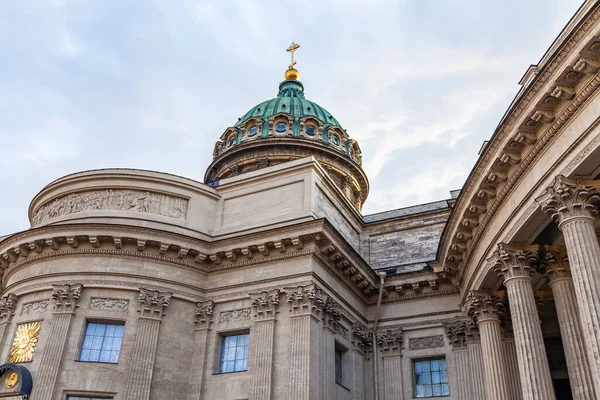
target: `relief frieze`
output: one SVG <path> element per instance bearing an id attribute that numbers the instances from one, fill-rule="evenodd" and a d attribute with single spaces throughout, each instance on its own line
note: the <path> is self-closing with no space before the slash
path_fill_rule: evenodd
<path id="1" fill-rule="evenodd" d="M 182 220 L 186 218 L 189 200 L 185 199 L 147 191 L 115 189 L 109 189 L 69 194 L 41 206 L 35 213 L 32 219 L 33 226 L 54 218 L 86 211 L 108 210 L 147 213 L 159 215 Z"/>
<path id="2" fill-rule="evenodd" d="M 48 307 L 49 301 L 50 300 L 39 300 L 41 301 L 37 301 L 26 303 L 24 304 L 22 310 L 22 314 L 45 313 Z"/>
<path id="3" fill-rule="evenodd" d="M 444 339 L 442 335 L 433 336 L 414 338 L 409 339 L 409 350 L 419 350 L 433 348 L 444 347 Z"/>
<path id="4" fill-rule="evenodd" d="M 128 310 L 129 300 L 125 299 L 98 298 L 91 298 L 90 303 L 90 309 L 102 311 L 111 311 L 124 312 Z"/>
<path id="5" fill-rule="evenodd" d="M 246 320 L 250 319 L 251 313 L 251 308 L 245 308 L 241 309 L 222 311 L 219 314 L 219 323 L 229 322 L 233 321 L 242 320 Z"/>

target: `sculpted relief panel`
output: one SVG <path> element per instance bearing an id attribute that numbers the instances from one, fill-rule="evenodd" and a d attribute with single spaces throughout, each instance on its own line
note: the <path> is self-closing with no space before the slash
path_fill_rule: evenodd
<path id="1" fill-rule="evenodd" d="M 135 190 L 109 189 L 70 194 L 56 199 L 40 207 L 35 213 L 32 220 L 33 225 L 41 224 L 48 220 L 62 216 L 86 211 L 103 210 L 112 210 L 155 214 L 168 217 L 184 220 L 187 214 L 188 200 L 153 192 Z"/>

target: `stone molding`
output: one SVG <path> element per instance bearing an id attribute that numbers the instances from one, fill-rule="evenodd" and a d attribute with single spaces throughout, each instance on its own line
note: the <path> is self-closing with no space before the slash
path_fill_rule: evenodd
<path id="1" fill-rule="evenodd" d="M 152 318 L 161 320 L 164 315 L 164 312 L 169 305 L 173 293 L 169 292 L 161 292 L 144 288 L 140 288 L 138 299 L 140 304 L 140 308 L 138 311 L 142 317 Z"/>
<path id="2" fill-rule="evenodd" d="M 497 250 L 492 257 L 492 270 L 502 277 L 505 282 L 510 279 L 519 278 L 530 278 L 536 268 L 539 258 L 540 245 L 531 245 L 525 246 L 500 243 Z"/>
<path id="3" fill-rule="evenodd" d="M 254 312 L 254 317 L 257 321 L 269 319 L 275 319 L 277 315 L 277 310 L 279 305 L 280 289 L 275 289 L 270 291 L 264 291 L 257 293 L 251 295 L 251 308 Z"/>
<path id="4" fill-rule="evenodd" d="M 16 305 L 18 298 L 14 293 L 10 293 L 0 298 L 0 323 L 9 322 L 14 315 Z"/>
<path id="5" fill-rule="evenodd" d="M 78 305 L 83 285 L 79 283 L 77 284 L 52 285 L 53 290 L 51 295 L 51 299 L 54 305 L 54 312 L 74 312 Z"/>
<path id="6" fill-rule="evenodd" d="M 378 331 L 376 336 L 377 344 L 379 347 L 380 352 L 386 355 L 396 354 L 400 354 L 402 350 L 403 340 L 403 332 L 402 328 L 394 327 L 396 328 L 384 328 Z"/>
<path id="7" fill-rule="evenodd" d="M 109 210 L 130 212 L 147 213 L 183 220 L 187 217 L 188 199 L 149 191 L 130 189 L 114 189 L 86 191 L 74 193 L 48 201 L 35 210 L 32 219 L 32 226 L 36 226 L 50 220 L 66 215 L 89 211 L 102 211 Z"/>
<path id="8" fill-rule="evenodd" d="M 214 301 L 210 300 L 205 301 L 196 303 L 196 309 L 195 314 L 196 318 L 195 322 L 198 329 L 210 329 L 210 325 L 212 324 L 213 315 L 213 311 Z"/>
<path id="9" fill-rule="evenodd" d="M 317 319 L 321 319 L 325 304 L 328 296 L 323 291 L 320 287 L 313 283 L 305 286 L 291 287 L 285 289 L 286 295 L 286 301 L 289 305 L 290 309 L 290 313 L 292 316 L 303 315 L 311 315 Z"/>
<path id="10" fill-rule="evenodd" d="M 598 215 L 598 211 L 595 203 L 600 202 L 600 194 L 597 189 L 600 188 L 600 181 L 577 179 L 570 179 L 560 175 L 555 178 L 553 185 L 547 188 L 543 195 L 535 200 L 541 205 L 542 210 L 550 215 L 558 223 L 559 229 L 564 223 L 576 218 L 589 218 L 595 221 Z"/>
<path id="11" fill-rule="evenodd" d="M 504 296 L 500 296 L 495 294 L 481 293 L 471 291 L 468 296 L 465 305 L 466 310 L 468 315 L 473 317 L 476 323 L 478 323 L 491 320 L 500 322 L 506 311 L 506 304 Z"/>
<path id="12" fill-rule="evenodd" d="M 89 308 L 93 310 L 106 311 L 127 312 L 129 305 L 129 299 L 99 298 L 91 298 Z"/>
<path id="13" fill-rule="evenodd" d="M 600 85 L 600 76 L 596 75 L 596 68 L 589 68 L 590 62 L 595 64 L 600 57 L 597 37 L 592 37 L 579 55 L 569 66 L 563 64 L 576 46 L 581 46 L 583 38 L 587 36 L 600 17 L 600 11 L 597 6 L 544 66 L 507 114 L 497 133 L 480 158 L 472 175 L 466 184 L 455 206 L 455 215 L 448 223 L 447 232 L 442 239 L 440 247 L 443 263 L 440 268 L 448 274 L 458 273 L 458 280 L 462 279 L 463 271 L 460 267 L 469 260 L 483 232 L 506 197 L 527 169 L 551 140 L 590 97 Z M 578 83 L 588 79 L 579 94 L 574 90 Z M 554 83 L 549 80 L 554 76 L 559 77 Z M 562 74 L 557 70 L 562 67 Z M 534 103 L 541 96 L 541 101 Z"/>
<path id="14" fill-rule="evenodd" d="M 443 335 L 436 335 L 432 336 L 413 338 L 409 338 L 409 350 L 420 350 L 433 348 L 444 347 L 444 342 Z"/>
<path id="15" fill-rule="evenodd" d="M 466 348 L 467 343 L 479 339 L 476 323 L 472 320 L 458 317 L 456 319 L 444 321 L 444 326 L 445 332 L 453 348 Z"/>

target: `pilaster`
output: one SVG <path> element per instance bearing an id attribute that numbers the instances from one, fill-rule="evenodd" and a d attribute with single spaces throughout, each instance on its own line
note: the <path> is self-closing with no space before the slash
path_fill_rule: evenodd
<path id="1" fill-rule="evenodd" d="M 196 326 L 194 334 L 194 346 L 190 371 L 190 375 L 188 387 L 188 400 L 200 400 L 203 387 L 205 371 L 205 362 L 207 351 L 207 338 L 212 322 L 214 301 L 210 300 L 196 303 L 196 321 L 195 319 Z"/>
<path id="2" fill-rule="evenodd" d="M 37 380 L 32 397 L 33 400 L 50 400 L 52 399 L 61 360 L 62 360 L 65 345 L 68 335 L 71 319 L 77 307 L 83 286 L 80 284 L 72 285 L 53 285 L 53 291 L 50 299 L 53 306 L 52 317 L 49 322 L 50 329 L 40 364 L 37 376 Z"/>
<path id="3" fill-rule="evenodd" d="M 128 375 L 124 398 L 128 400 L 149 400 L 150 394 L 154 362 L 158 340 L 160 324 L 165 310 L 169 306 L 172 294 L 169 292 L 162 292 L 141 288 L 138 298 L 140 309 L 139 308 L 140 315 L 137 322 L 137 329 L 132 357 L 130 363 L 130 369 Z"/>
<path id="4" fill-rule="evenodd" d="M 319 357 L 318 350 L 320 346 L 319 340 L 320 334 L 320 322 L 326 302 L 327 296 L 315 283 L 294 288 L 286 288 L 287 295 L 286 300 L 290 308 L 290 342 L 288 394 L 287 399 L 292 400 L 316 400 L 319 396 L 320 379 L 319 372 Z"/>
<path id="5" fill-rule="evenodd" d="M 571 276 L 566 250 L 564 247 L 546 246 L 546 271 L 553 294 L 566 358 L 571 388 L 574 400 L 591 400 L 595 399 L 592 379 L 586 353 L 582 330 L 580 322 L 575 290 Z"/>
<path id="6" fill-rule="evenodd" d="M 452 346 L 453 352 L 455 357 L 457 381 L 458 386 L 456 391 L 459 400 L 470 400 L 474 398 L 472 390 L 472 373 L 471 375 L 472 366 L 469 349 L 467 343 L 474 335 L 477 330 L 475 322 L 470 319 L 460 318 L 453 320 L 444 322 L 444 328 L 447 336 Z"/>
<path id="7" fill-rule="evenodd" d="M 519 365 L 519 370 L 523 396 L 523 400 L 554 400 L 555 396 L 542 334 L 536 301 L 533 292 L 531 275 L 538 260 L 539 246 L 515 246 L 500 244 L 494 256 L 493 268 L 503 279 L 507 290 Z"/>
<path id="8" fill-rule="evenodd" d="M 552 186 L 547 189 L 543 196 L 537 199 L 543 211 L 549 213 L 556 222 L 563 233 L 570 264 L 588 361 L 590 366 L 590 372 L 596 398 L 600 398 L 600 247 L 595 231 L 595 224 L 598 214 L 596 204 L 600 199 L 599 189 L 600 181 L 570 179 L 559 175 Z"/>
<path id="9" fill-rule="evenodd" d="M 251 356 L 249 361 L 252 374 L 249 400 L 270 400 L 272 396 L 272 375 L 274 339 L 275 324 L 278 312 L 280 290 L 276 289 L 271 291 L 265 291 L 258 293 L 252 295 L 252 307 L 254 323 L 251 334 L 251 347 L 250 345 Z"/>
<path id="10" fill-rule="evenodd" d="M 378 332 L 376 339 L 379 350 L 383 359 L 383 371 L 384 383 L 383 387 L 384 399 L 395 399 L 402 398 L 403 394 L 402 387 L 402 356 L 403 332 L 401 328 L 393 328 L 391 329 L 383 329 Z"/>
<path id="11" fill-rule="evenodd" d="M 366 357 L 372 344 L 372 333 L 368 331 L 367 327 L 358 322 L 355 322 L 352 327 L 351 339 L 352 347 L 352 352 L 354 364 L 355 377 L 352 383 L 352 388 L 353 400 L 367 400 L 367 384 L 366 380 L 369 379 Z"/>
<path id="12" fill-rule="evenodd" d="M 5 336 L 6 331 L 12 320 L 18 298 L 15 294 L 9 293 L 0 300 L 0 346 L 4 344 Z"/>

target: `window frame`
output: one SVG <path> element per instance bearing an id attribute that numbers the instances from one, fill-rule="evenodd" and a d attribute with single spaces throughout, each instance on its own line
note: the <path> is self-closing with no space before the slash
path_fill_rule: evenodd
<path id="1" fill-rule="evenodd" d="M 248 361 L 249 359 L 248 354 L 250 350 L 250 329 L 243 329 L 241 330 L 227 331 L 218 333 L 219 338 L 215 352 L 214 374 L 223 374 L 240 373 L 247 372 L 249 367 Z M 246 369 L 241 370 L 225 371 L 223 369 L 223 353 L 225 349 L 224 345 L 227 337 L 231 337 L 235 336 L 237 337 L 243 335 L 247 335 L 248 337 L 246 356 L 245 360 L 246 362 Z M 236 345 L 236 351 L 238 346 Z M 236 360 L 234 359 L 234 365 Z"/>
<path id="2" fill-rule="evenodd" d="M 253 125 L 248 129 L 247 134 L 248 137 L 252 137 L 256 136 L 259 132 L 258 127 L 257 125 Z M 255 130 L 254 133 L 250 133 L 254 130 Z"/>
<path id="3" fill-rule="evenodd" d="M 85 399 L 96 400 L 114 400 L 115 394 L 99 394 L 79 393 L 66 393 L 66 395 L 65 400 Z"/>
<path id="4" fill-rule="evenodd" d="M 76 358 L 75 361 L 79 362 L 90 363 L 107 364 L 116 365 L 119 363 L 124 341 L 125 335 L 126 320 L 118 319 L 104 319 L 86 318 L 81 335 Z M 121 346 L 120 344 L 117 360 L 116 362 L 105 361 L 101 361 L 83 360 L 81 358 L 89 324 L 98 324 L 118 326 L 123 326 L 123 335 L 121 338 Z M 68 394 L 71 396 L 77 396 L 77 394 Z M 103 336 L 103 344 L 106 336 Z"/>
<path id="5" fill-rule="evenodd" d="M 446 355 L 439 355 L 437 356 L 423 357 L 415 358 L 411 359 L 412 377 L 413 394 L 413 398 L 433 398 L 450 397 L 450 384 L 448 374 L 448 364 L 447 360 Z M 433 384 L 433 380 L 431 377 L 431 384 L 426 386 L 431 386 L 432 390 L 432 396 L 417 396 L 417 384 L 416 367 L 417 363 L 426 362 L 439 361 L 443 360 L 446 366 L 445 372 L 446 374 L 446 383 L 439 382 L 440 389 L 444 383 L 448 388 L 448 394 L 444 394 L 436 395 L 434 391 L 434 386 L 438 384 Z M 442 372 L 441 368 L 440 370 L 434 372 Z M 430 365 L 430 374 L 432 371 Z"/>
<path id="6" fill-rule="evenodd" d="M 283 121 L 278 121 L 277 123 L 276 121 L 274 128 L 273 128 L 275 132 L 279 133 L 283 133 L 287 132 L 289 124 Z M 285 127 L 285 129 L 280 131 L 276 128 L 280 125 L 284 125 Z"/>

